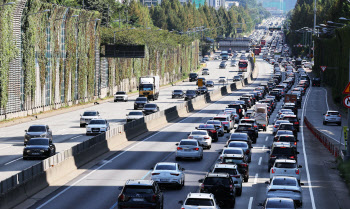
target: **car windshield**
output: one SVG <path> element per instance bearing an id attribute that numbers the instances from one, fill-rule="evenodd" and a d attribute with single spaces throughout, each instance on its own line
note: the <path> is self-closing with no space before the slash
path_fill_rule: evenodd
<path id="1" fill-rule="evenodd" d="M 126 186 L 124 190 L 124 193 L 128 195 L 141 194 L 153 194 L 154 192 L 152 187 L 150 186 Z"/>
<path id="2" fill-rule="evenodd" d="M 83 116 L 97 116 L 97 112 L 84 112 Z"/>
<path id="3" fill-rule="evenodd" d="M 247 131 L 252 130 L 252 127 L 250 126 L 243 125 L 239 125 L 237 129 L 235 130 L 240 131 Z"/>
<path id="4" fill-rule="evenodd" d="M 155 108 L 158 106 L 155 104 L 147 104 L 143 107 L 146 108 Z"/>
<path id="5" fill-rule="evenodd" d="M 227 157 L 223 158 L 222 162 L 228 164 L 239 164 L 243 163 L 243 158 L 236 158 Z"/>
<path id="6" fill-rule="evenodd" d="M 28 141 L 27 145 L 49 145 L 49 140 L 47 139 L 32 139 Z"/>
<path id="7" fill-rule="evenodd" d="M 28 130 L 28 132 L 45 132 L 46 130 L 45 126 L 30 126 Z"/>
<path id="8" fill-rule="evenodd" d="M 123 92 L 116 92 L 116 95 L 125 95 L 127 93 Z"/>
<path id="9" fill-rule="evenodd" d="M 153 89 L 153 84 L 141 84 L 139 90 L 142 91 L 152 91 Z"/>
<path id="10" fill-rule="evenodd" d="M 235 149 L 225 149 L 222 154 L 243 154 L 243 150 Z"/>
<path id="11" fill-rule="evenodd" d="M 183 93 L 182 90 L 174 90 L 174 93 Z"/>
<path id="12" fill-rule="evenodd" d="M 291 124 L 280 124 L 279 129 L 282 130 L 293 130 L 294 128 L 295 127 Z"/>
<path id="13" fill-rule="evenodd" d="M 143 115 L 143 113 L 141 112 L 130 112 L 129 115 Z"/>
<path id="14" fill-rule="evenodd" d="M 274 147 L 272 151 L 271 155 L 293 155 L 294 153 L 294 148 L 286 147 Z"/>
<path id="15" fill-rule="evenodd" d="M 280 136 L 278 140 L 280 142 L 295 142 L 295 140 L 294 136 Z"/>
<path id="16" fill-rule="evenodd" d="M 147 101 L 147 98 L 145 97 L 139 97 L 135 100 L 138 101 Z"/>
<path id="17" fill-rule="evenodd" d="M 196 77 L 198 75 L 194 73 L 192 73 L 188 76 L 192 77 Z"/>
<path id="18" fill-rule="evenodd" d="M 204 184 L 205 185 L 230 185 L 229 179 L 228 178 L 212 177 L 207 177 L 206 179 L 205 177 Z"/>
<path id="19" fill-rule="evenodd" d="M 186 200 L 185 205 L 198 206 L 214 206 L 214 201 L 212 199 L 194 198 L 190 198 Z"/>
<path id="20" fill-rule="evenodd" d="M 197 142 L 195 141 L 182 141 L 181 140 L 180 145 L 186 145 L 197 146 Z"/>
<path id="21" fill-rule="evenodd" d="M 174 164 L 160 164 L 156 166 L 155 170 L 176 170 L 176 165 Z"/>
<path id="22" fill-rule="evenodd" d="M 104 120 L 91 120 L 89 124 L 106 124 L 106 121 Z"/>
<path id="23" fill-rule="evenodd" d="M 265 208 L 277 208 L 281 209 L 284 208 L 293 209 L 295 208 L 294 205 L 293 201 L 283 201 L 278 200 L 274 201 L 268 201 L 266 204 Z"/>
<path id="24" fill-rule="evenodd" d="M 207 132 L 205 131 L 193 131 L 191 135 L 204 135 L 202 136 L 207 135 Z"/>
<path id="25" fill-rule="evenodd" d="M 195 94 L 197 93 L 193 90 L 188 90 L 187 89 L 186 94 Z"/>
<path id="26" fill-rule="evenodd" d="M 236 169 L 224 168 L 215 168 L 213 171 L 213 173 L 227 173 L 231 175 L 237 175 L 237 173 Z"/>
<path id="27" fill-rule="evenodd" d="M 231 143 L 227 146 L 230 147 L 236 147 L 247 148 L 247 143 L 239 142 L 229 142 Z"/>
<path id="28" fill-rule="evenodd" d="M 294 179 L 286 178 L 277 178 L 273 180 L 272 184 L 275 185 L 279 185 L 292 186 L 296 186 L 296 181 Z"/>
<path id="29" fill-rule="evenodd" d="M 295 163 L 291 163 L 277 162 L 274 167 L 279 168 L 296 168 L 296 164 Z"/>

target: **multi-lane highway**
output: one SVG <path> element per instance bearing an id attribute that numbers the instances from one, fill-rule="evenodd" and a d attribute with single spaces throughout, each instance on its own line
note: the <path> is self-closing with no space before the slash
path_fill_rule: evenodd
<path id="1" fill-rule="evenodd" d="M 92 136 L 85 136 L 85 128 L 80 128 L 79 123 L 80 115 L 86 110 L 95 110 L 100 112 L 101 117 L 109 121 L 112 128 L 120 124 L 125 123 L 126 113 L 133 110 L 133 104 L 137 96 L 131 96 L 128 102 L 120 102 L 116 103 L 112 101 L 87 108 L 74 111 L 20 124 L 1 128 L 0 131 L 1 136 L 0 141 L 0 180 L 2 180 L 29 167 L 38 161 L 33 160 L 29 161 L 24 161 L 22 158 L 24 131 L 27 130 L 30 125 L 37 124 L 42 124 L 49 125 L 53 133 L 53 141 L 56 147 L 58 153 L 92 137 Z M 161 89 L 159 99 L 155 101 L 162 110 L 183 102 L 183 99 L 171 99 L 172 91 L 176 89 L 181 90 L 196 89 L 195 82 L 188 82 L 188 78 L 176 85 Z M 227 63 L 227 69 L 219 69 L 220 60 L 214 60 L 207 63 L 207 68 L 209 68 L 210 74 L 202 76 L 200 71 L 199 73 L 200 77 L 204 77 L 208 80 L 212 80 L 216 83 L 214 88 L 218 88 L 223 85 L 218 83 L 219 76 L 224 76 L 228 78 L 232 81 L 233 76 L 237 74 L 238 67 L 231 67 L 229 60 Z"/>

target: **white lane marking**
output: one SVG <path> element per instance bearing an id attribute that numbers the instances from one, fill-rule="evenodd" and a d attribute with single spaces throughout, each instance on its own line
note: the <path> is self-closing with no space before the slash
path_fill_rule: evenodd
<path id="1" fill-rule="evenodd" d="M 312 207 L 314 209 L 316 209 L 313 192 L 312 187 L 309 170 L 307 156 L 305 146 L 304 135 L 303 131 L 304 121 L 304 113 L 306 109 L 306 103 L 308 99 L 309 95 L 309 94 L 311 90 L 310 89 L 307 93 L 306 98 L 305 98 L 302 112 L 301 121 L 302 124 L 301 129 L 301 133 L 303 149 L 303 153 L 304 157 L 305 165 L 307 176 L 308 185 L 310 196 Z"/>
<path id="2" fill-rule="evenodd" d="M 268 140 L 268 136 L 266 136 L 265 141 L 267 141 Z"/>
<path id="3" fill-rule="evenodd" d="M 149 170 L 141 179 L 142 180 L 146 178 L 152 171 L 153 170 Z"/>
<path id="4" fill-rule="evenodd" d="M 7 146 L 0 148 L 0 150 L 8 148 L 12 146 L 13 145 L 8 145 L 10 146 Z"/>
<path id="5" fill-rule="evenodd" d="M 256 173 L 254 180 L 254 184 L 257 184 L 258 177 L 258 173 Z"/>
<path id="6" fill-rule="evenodd" d="M 327 95 L 327 91 L 324 87 L 323 89 L 325 92 L 326 103 L 327 107 L 327 112 L 329 109 L 328 100 Z"/>
<path id="7" fill-rule="evenodd" d="M 84 135 L 79 135 L 77 136 L 76 136 L 72 138 L 68 139 L 70 140 L 75 139 Z"/>
<path id="8" fill-rule="evenodd" d="M 254 197 L 250 197 L 248 207 L 248 209 L 251 209 L 252 208 L 253 198 Z"/>
<path id="9" fill-rule="evenodd" d="M 263 145 L 262 149 L 264 152 L 265 146 L 265 145 Z"/>
<path id="10" fill-rule="evenodd" d="M 5 165 L 7 165 L 19 160 L 23 158 L 21 156 L 20 158 L 13 160 L 4 164 Z"/>
<path id="11" fill-rule="evenodd" d="M 260 166 L 261 165 L 262 157 L 260 157 L 259 160 L 258 165 Z"/>

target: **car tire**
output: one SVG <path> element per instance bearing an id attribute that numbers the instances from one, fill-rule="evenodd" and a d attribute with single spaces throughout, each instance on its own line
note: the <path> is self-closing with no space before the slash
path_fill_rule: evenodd
<path id="1" fill-rule="evenodd" d="M 28 158 L 27 157 L 23 157 L 23 160 L 27 160 Z"/>
<path id="2" fill-rule="evenodd" d="M 248 182 L 249 178 L 250 177 L 244 177 L 244 182 Z"/>
<path id="3" fill-rule="evenodd" d="M 117 102 L 117 100 L 114 100 L 114 102 Z"/>
<path id="4" fill-rule="evenodd" d="M 179 157 L 175 157 L 175 161 L 179 161 L 181 159 Z"/>
<path id="5" fill-rule="evenodd" d="M 136 110 L 138 109 L 134 107 L 134 110 Z"/>
<path id="6" fill-rule="evenodd" d="M 80 127 L 84 127 L 84 124 L 80 124 Z"/>
<path id="7" fill-rule="evenodd" d="M 327 124 L 326 121 L 323 121 L 323 125 L 326 125 Z"/>
<path id="8" fill-rule="evenodd" d="M 336 124 L 339 126 L 341 126 L 341 123 Z"/>

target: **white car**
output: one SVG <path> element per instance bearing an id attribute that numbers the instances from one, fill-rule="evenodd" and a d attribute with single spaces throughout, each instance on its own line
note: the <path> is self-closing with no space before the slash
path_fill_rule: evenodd
<path id="1" fill-rule="evenodd" d="M 86 135 L 90 135 L 99 134 L 103 133 L 109 130 L 110 128 L 109 123 L 104 119 L 92 119 L 88 125 L 87 124 L 86 131 Z"/>
<path id="2" fill-rule="evenodd" d="M 89 124 L 89 123 L 92 119 L 96 119 L 100 118 L 100 115 L 98 111 L 86 111 L 81 115 L 80 116 L 80 127 L 83 127 Z"/>
<path id="3" fill-rule="evenodd" d="M 213 194 L 209 193 L 189 193 L 185 201 L 179 201 L 179 205 L 180 204 L 183 206 L 180 208 L 185 209 L 220 209 L 220 208 L 216 203 L 216 201 Z"/>
<path id="4" fill-rule="evenodd" d="M 226 77 L 219 77 L 219 83 L 226 83 L 226 79 L 227 81 Z"/>
<path id="5" fill-rule="evenodd" d="M 128 100 L 128 94 L 127 96 L 126 92 L 122 91 L 118 91 L 114 96 L 114 102 L 121 101 L 127 102 Z"/>
<path id="6" fill-rule="evenodd" d="M 127 116 L 126 121 L 126 122 L 130 122 L 136 120 L 137 120 L 144 117 L 144 113 L 141 111 L 130 111 L 132 112 L 128 112 L 130 113 L 125 116 Z"/>
<path id="7" fill-rule="evenodd" d="M 209 69 L 208 68 L 204 68 L 202 71 L 202 75 L 209 75 Z"/>
<path id="8" fill-rule="evenodd" d="M 151 173 L 151 179 L 156 182 L 159 184 L 157 185 L 165 184 L 170 185 L 174 185 L 179 189 L 180 189 L 184 186 L 185 182 L 185 175 L 183 171 L 186 169 L 179 167 L 181 166 L 177 163 L 169 162 L 161 162 L 156 164 L 156 165 Z"/>
<path id="9" fill-rule="evenodd" d="M 238 116 L 237 112 L 235 108 L 225 108 L 224 113 L 229 113 L 233 112 L 235 121 L 236 122 L 240 121 L 239 120 L 239 114 Z"/>
<path id="10" fill-rule="evenodd" d="M 328 111 L 326 112 L 328 113 L 324 114 L 323 125 L 327 125 L 329 123 L 335 123 L 339 126 L 341 126 L 341 120 L 342 122 L 341 115 L 338 111 Z"/>
<path id="11" fill-rule="evenodd" d="M 296 161 L 295 160 L 285 159 L 276 159 L 275 163 L 274 164 L 270 170 L 270 179 L 271 179 L 275 176 L 288 176 L 295 177 L 300 183 L 300 168 L 303 166 L 298 166 Z"/>
<path id="12" fill-rule="evenodd" d="M 209 136 L 208 132 L 205 130 L 194 130 L 189 134 L 188 139 L 196 139 L 201 146 L 210 149 L 211 147 L 212 140 L 211 136 Z"/>

